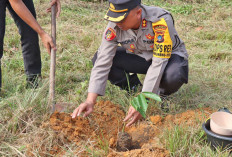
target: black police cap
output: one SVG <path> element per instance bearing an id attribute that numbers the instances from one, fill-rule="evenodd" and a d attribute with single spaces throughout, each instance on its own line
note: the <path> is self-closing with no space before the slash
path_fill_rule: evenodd
<path id="1" fill-rule="evenodd" d="M 106 15 L 105 15 L 104 19 L 117 23 L 117 22 L 121 22 L 122 20 L 126 18 L 130 11 L 136 7 L 141 4 L 141 0 L 109 0 L 109 10 L 108 10 Z"/>

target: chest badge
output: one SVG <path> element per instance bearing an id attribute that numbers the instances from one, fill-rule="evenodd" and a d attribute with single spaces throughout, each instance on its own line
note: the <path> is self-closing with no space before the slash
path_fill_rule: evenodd
<path id="1" fill-rule="evenodd" d="M 108 42 L 109 41 L 113 40 L 116 36 L 116 35 L 115 31 L 111 28 L 110 28 L 106 31 L 105 36 L 105 38 Z"/>
<path id="2" fill-rule="evenodd" d="M 131 49 L 135 49 L 135 45 L 133 44 L 131 44 L 130 47 Z"/>
<path id="3" fill-rule="evenodd" d="M 149 34 L 145 36 L 147 37 L 146 38 L 150 40 L 153 40 L 154 38 L 155 37 L 150 34 Z"/>
<path id="4" fill-rule="evenodd" d="M 142 21 L 142 28 L 145 28 L 147 26 L 147 22 L 144 18 Z"/>
<path id="5" fill-rule="evenodd" d="M 135 45 L 134 44 L 130 44 L 130 49 L 127 50 L 131 52 L 134 53 L 135 47 Z"/>

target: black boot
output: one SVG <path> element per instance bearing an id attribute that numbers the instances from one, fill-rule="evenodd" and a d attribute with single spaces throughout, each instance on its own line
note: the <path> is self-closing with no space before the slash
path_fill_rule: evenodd
<path id="1" fill-rule="evenodd" d="M 39 82 L 41 79 L 41 75 L 40 74 L 36 74 L 34 75 L 28 75 L 26 79 L 27 83 L 26 88 L 37 88 L 39 84 Z"/>

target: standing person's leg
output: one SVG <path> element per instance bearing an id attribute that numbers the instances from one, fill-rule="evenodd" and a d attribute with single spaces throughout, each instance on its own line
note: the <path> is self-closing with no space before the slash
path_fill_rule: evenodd
<path id="1" fill-rule="evenodd" d="M 140 81 L 137 76 L 137 73 L 142 74 L 146 74 L 147 71 L 151 63 L 152 62 L 148 62 L 143 58 L 133 54 L 128 54 L 124 48 L 120 47 L 118 47 L 116 53 L 115 58 L 114 56 L 113 62 L 108 78 L 112 84 L 119 86 L 120 88 L 128 90 L 128 81 L 126 75 L 127 73 L 129 77 L 130 90 L 131 89 L 133 89 L 133 87 L 140 86 L 142 85 Z M 94 64 L 97 57 L 97 52 L 92 60 Z M 133 75 L 129 75 L 129 73 L 134 73 Z"/>
<path id="2" fill-rule="evenodd" d="M 24 62 L 24 66 L 25 72 L 27 76 L 27 80 L 29 84 L 33 85 L 35 82 L 35 86 L 37 86 L 37 80 L 39 75 L 40 77 L 41 73 L 41 60 L 39 44 L 38 34 L 29 26 L 17 15 L 9 4 L 8 6 L 7 6 L 11 14 L 14 19 L 16 24 L 19 29 L 19 32 L 21 36 L 21 43 L 23 55 Z M 33 2 L 32 0 L 23 0 L 24 3 L 30 11 L 35 18 L 36 18 L 36 14 Z"/>
<path id="3" fill-rule="evenodd" d="M 9 0 L 0 0 L 0 91 L 1 89 L 2 82 L 1 67 L 1 59 L 3 55 L 3 46 L 4 42 L 5 28 L 5 21 L 6 13 L 6 9 L 7 1 Z"/>
<path id="4" fill-rule="evenodd" d="M 175 92 L 185 83 L 187 84 L 188 82 L 188 60 L 185 60 L 184 58 L 177 55 L 173 54 L 169 60 L 167 65 L 164 71 L 164 73 L 161 80 L 160 87 L 160 95 L 166 96 L 171 94 Z"/>

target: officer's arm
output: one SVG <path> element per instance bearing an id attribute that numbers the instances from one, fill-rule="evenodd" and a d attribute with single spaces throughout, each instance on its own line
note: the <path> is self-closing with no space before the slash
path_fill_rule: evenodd
<path id="1" fill-rule="evenodd" d="M 155 23 L 152 24 L 155 35 L 154 44 L 152 63 L 148 70 L 145 78 L 143 87 L 142 91 L 145 92 L 152 92 L 158 94 L 159 87 L 162 76 L 165 68 L 168 62 L 168 60 L 171 56 L 172 50 L 172 46 L 175 38 L 172 29 L 174 28 L 172 20 L 166 20 L 164 18 L 159 21 Z"/>
<path id="2" fill-rule="evenodd" d="M 25 5 L 22 0 L 9 0 L 10 3 L 13 9 L 24 22 L 26 23 L 39 34 L 42 40 L 42 41 L 48 52 L 49 54 L 51 48 L 56 48 L 53 42 L 51 37 L 43 30 L 34 17 Z"/>
<path id="3" fill-rule="evenodd" d="M 158 94 L 159 94 L 158 91 L 160 83 L 162 76 L 163 73 L 168 61 L 166 60 L 168 59 L 155 58 L 153 57 L 152 63 L 148 70 L 145 78 L 143 87 L 142 91 L 145 92 L 152 92 Z"/>
<path id="4" fill-rule="evenodd" d="M 95 93 L 99 95 L 104 95 L 105 93 L 105 89 L 109 73 L 112 65 L 113 59 L 115 55 L 118 43 L 117 42 L 116 36 L 116 32 L 114 29 L 115 24 L 114 24 L 110 22 L 109 23 L 103 34 L 102 38 L 102 42 L 97 54 L 97 59 L 92 70 L 89 85 L 88 92 L 91 93 Z"/>

